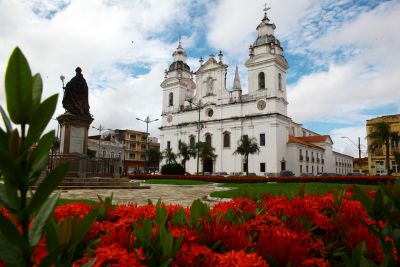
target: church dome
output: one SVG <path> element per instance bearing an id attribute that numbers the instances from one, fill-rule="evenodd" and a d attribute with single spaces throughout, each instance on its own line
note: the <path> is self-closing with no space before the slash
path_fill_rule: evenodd
<path id="1" fill-rule="evenodd" d="M 189 72 L 190 72 L 190 68 L 185 62 L 181 61 L 175 61 L 169 66 L 169 70 L 170 72 L 172 71 L 179 70 L 179 69 L 188 71 Z"/>
<path id="2" fill-rule="evenodd" d="M 261 36 L 258 36 L 254 43 L 253 42 L 253 47 L 254 47 L 266 44 L 272 43 L 280 45 L 280 43 L 278 39 L 273 35 L 265 35 Z"/>

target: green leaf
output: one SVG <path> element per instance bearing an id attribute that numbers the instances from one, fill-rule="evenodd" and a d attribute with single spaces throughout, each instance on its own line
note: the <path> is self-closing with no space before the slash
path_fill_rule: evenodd
<path id="1" fill-rule="evenodd" d="M 372 201 L 371 198 L 358 187 L 356 186 L 354 186 L 354 193 L 357 200 L 362 204 L 369 214 L 371 214 L 373 207 Z"/>
<path id="2" fill-rule="evenodd" d="M 1 213 L 0 214 L 0 231 L 7 240 L 16 246 L 26 251 L 29 250 L 28 244 L 27 243 L 17 229 L 14 223 L 13 223 Z"/>
<path id="3" fill-rule="evenodd" d="M 27 136 L 25 141 L 23 144 L 23 149 L 27 149 L 34 143 L 38 141 L 44 130 L 48 124 L 56 108 L 58 95 L 56 94 L 51 96 L 42 102 L 37 108 L 34 112 L 31 119 L 29 128 Z"/>
<path id="4" fill-rule="evenodd" d="M 4 186 L 3 184 L 0 184 L 0 203 L 5 206 L 8 210 L 15 211 L 17 206 L 15 206 L 11 203 L 7 197 Z"/>
<path id="5" fill-rule="evenodd" d="M 159 207 L 161 206 L 157 206 L 156 211 L 156 223 L 160 225 L 164 225 L 166 220 L 168 216 L 168 212 L 165 206 Z"/>
<path id="6" fill-rule="evenodd" d="M 30 68 L 28 63 L 25 57 L 18 47 L 14 49 L 14 50 L 9 60 L 8 65 L 6 72 L 5 79 L 5 88 L 7 105 L 7 109 L 11 119 L 14 123 L 19 124 L 25 124 L 29 122 L 32 104 L 32 77 Z"/>
<path id="7" fill-rule="evenodd" d="M 32 109 L 34 112 L 39 105 L 41 100 L 43 84 L 42 79 L 39 73 L 36 73 L 32 78 Z"/>
<path id="8" fill-rule="evenodd" d="M 60 245 L 60 246 L 56 248 L 51 252 L 42 260 L 38 266 L 39 267 L 47 267 L 54 266 L 54 264 L 52 263 L 56 262 L 57 258 L 65 251 L 66 247 L 66 245 Z"/>
<path id="9" fill-rule="evenodd" d="M 0 112 L 2 116 L 4 123 L 4 124 L 6 127 L 7 133 L 11 133 L 12 132 L 12 128 L 11 123 L 4 110 L 0 104 Z"/>
<path id="10" fill-rule="evenodd" d="M 193 226 L 197 225 L 200 218 L 205 217 L 208 213 L 208 206 L 204 203 L 198 199 L 194 201 L 193 202 L 190 208 L 190 222 L 192 226 Z"/>
<path id="11" fill-rule="evenodd" d="M 21 250 L 17 247 L 11 243 L 7 241 L 1 233 L 0 234 L 0 254 L 1 259 L 5 264 L 5 266 L 24 266 L 25 264 L 23 260 L 23 256 Z"/>
<path id="12" fill-rule="evenodd" d="M 81 220 L 74 230 L 72 234 L 71 243 L 72 247 L 74 247 L 80 242 L 83 240 L 87 233 L 90 229 L 92 225 L 97 218 L 99 211 L 98 209 L 93 209 L 92 211 Z"/>
<path id="13" fill-rule="evenodd" d="M 32 222 L 32 226 L 29 232 L 29 243 L 32 248 L 37 245 L 40 240 L 42 236 L 43 229 L 45 226 L 49 218 L 52 213 L 57 202 L 60 196 L 60 192 L 57 192 L 57 193 L 48 199 L 40 209 L 35 218 Z"/>
<path id="14" fill-rule="evenodd" d="M 31 155 L 30 159 L 32 167 L 32 170 L 30 176 L 30 184 L 36 183 L 37 173 L 41 174 L 40 173 L 45 167 L 48 163 L 49 151 L 53 143 L 54 139 L 54 130 L 53 130 L 43 136 L 40 140 L 37 147 L 34 149 Z"/>
<path id="15" fill-rule="evenodd" d="M 21 144 L 21 140 L 17 129 L 15 129 L 12 133 L 9 140 L 8 147 L 8 154 L 11 160 L 15 160 L 19 157 L 20 153 Z"/>
<path id="16" fill-rule="evenodd" d="M 90 267 L 94 265 L 96 263 L 97 259 L 97 258 L 93 260 L 88 262 L 84 265 L 81 267 Z"/>
<path id="17" fill-rule="evenodd" d="M 68 171 L 70 167 L 70 162 L 65 162 L 53 170 L 40 184 L 32 198 L 27 208 L 28 214 L 31 214 L 37 209 L 46 201 L 49 196 L 60 183 L 64 178 Z"/>
<path id="18" fill-rule="evenodd" d="M 47 225 L 46 230 L 46 241 L 47 251 L 50 252 L 56 248 L 60 245 L 58 233 L 57 225 L 55 220 L 54 217 L 50 217 L 50 219 Z"/>

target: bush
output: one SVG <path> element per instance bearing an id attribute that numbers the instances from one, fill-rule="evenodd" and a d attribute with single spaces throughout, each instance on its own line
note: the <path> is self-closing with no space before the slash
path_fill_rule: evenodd
<path id="1" fill-rule="evenodd" d="M 170 174 L 183 175 L 185 171 L 182 165 L 181 165 L 177 163 L 169 163 L 171 164 L 166 164 L 162 166 L 161 170 L 161 174 Z"/>

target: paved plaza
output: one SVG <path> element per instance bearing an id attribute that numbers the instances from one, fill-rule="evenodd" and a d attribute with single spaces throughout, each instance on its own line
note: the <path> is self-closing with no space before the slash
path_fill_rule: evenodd
<path id="1" fill-rule="evenodd" d="M 131 202 L 136 203 L 139 205 L 147 204 L 150 198 L 155 204 L 160 197 L 165 204 L 179 204 L 183 206 L 190 206 L 193 200 L 200 199 L 204 201 L 207 201 L 211 204 L 215 204 L 215 200 L 211 202 L 207 197 L 211 192 L 224 190 L 222 188 L 217 186 L 217 184 L 195 185 L 154 185 L 152 184 L 150 189 L 106 189 L 74 190 L 62 191 L 61 197 L 69 199 L 88 199 L 97 201 L 98 199 L 97 195 L 101 196 L 103 199 L 113 193 L 113 203 L 118 204 L 125 204 Z"/>

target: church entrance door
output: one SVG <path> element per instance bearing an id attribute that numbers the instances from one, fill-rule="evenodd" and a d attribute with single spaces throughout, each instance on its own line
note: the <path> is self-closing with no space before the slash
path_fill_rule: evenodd
<path id="1" fill-rule="evenodd" d="M 211 159 L 209 159 L 205 161 L 203 167 L 204 172 L 208 172 L 212 174 L 213 172 L 213 160 Z"/>

